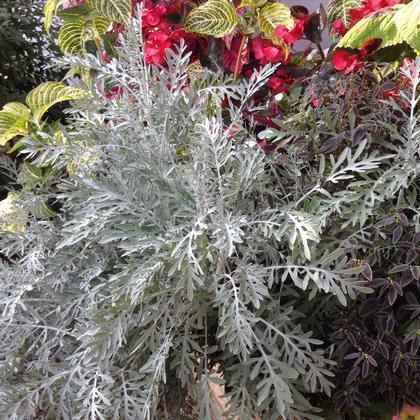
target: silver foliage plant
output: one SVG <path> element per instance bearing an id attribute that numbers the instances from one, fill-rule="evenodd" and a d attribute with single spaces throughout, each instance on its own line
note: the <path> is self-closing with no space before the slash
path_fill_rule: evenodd
<path id="1" fill-rule="evenodd" d="M 225 384 L 227 418 L 253 419 L 258 413 L 269 419 L 319 418 L 306 397 L 312 392 L 324 392 L 329 396 L 332 385 L 327 349 L 301 325 L 301 312 L 293 308 L 295 300 L 326 293 L 345 306 L 347 299 L 369 291 L 361 275 L 362 267 L 349 268 L 346 243 L 331 248 L 323 239 L 327 225 L 336 213 L 351 205 L 345 194 L 357 194 L 356 176 L 377 173 L 391 159 L 390 155 L 367 154 L 364 141 L 356 151 L 347 150 L 329 165 L 321 161 L 319 171 L 334 184 L 334 194 L 317 184 L 307 193 L 298 186 L 302 167 L 292 160 L 280 170 L 274 158 L 265 156 L 240 116 L 244 107 L 256 107 L 250 100 L 274 69 L 268 66 L 241 83 L 204 71 L 188 83 L 188 59 L 182 49 L 168 53 L 168 69 L 149 68 L 144 61 L 139 23 L 134 21 L 120 47 L 118 59 L 105 66 L 94 59 L 67 59 L 67 63 L 89 66 L 96 72 L 99 84 L 121 86 L 123 96 L 106 100 L 93 89 L 91 98 L 74 106 L 67 130 L 67 143 L 59 147 L 47 146 L 37 159 L 54 164 L 58 171 L 71 167 L 69 178 L 63 178 L 43 195 L 61 205 L 59 215 L 46 221 L 29 218 L 25 233 L 3 233 L 0 240 L 2 254 L 0 302 L 0 417 L 7 419 L 28 419 L 43 416 L 48 419 L 83 419 L 222 418 L 221 409 L 214 396 L 214 385 Z M 401 165 L 412 157 L 411 125 L 401 136 Z M 229 97 L 228 118 L 221 111 L 220 102 Z M 33 199 L 34 191 L 24 191 L 22 201 Z M 381 188 L 391 188 L 389 180 Z"/>

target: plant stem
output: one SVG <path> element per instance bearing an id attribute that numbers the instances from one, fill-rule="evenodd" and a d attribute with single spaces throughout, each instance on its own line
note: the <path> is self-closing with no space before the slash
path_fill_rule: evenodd
<path id="1" fill-rule="evenodd" d="M 240 72 L 243 69 L 239 68 L 241 67 L 241 59 L 245 49 L 247 45 L 248 37 L 244 35 L 243 35 L 240 46 L 238 51 L 238 55 L 236 60 L 234 72 L 234 80 L 237 80 Z"/>
<path id="2" fill-rule="evenodd" d="M 105 64 L 106 64 L 106 59 L 104 55 L 103 54 L 100 42 L 98 38 L 95 38 L 95 44 L 98 51 L 98 53 L 102 62 Z"/>

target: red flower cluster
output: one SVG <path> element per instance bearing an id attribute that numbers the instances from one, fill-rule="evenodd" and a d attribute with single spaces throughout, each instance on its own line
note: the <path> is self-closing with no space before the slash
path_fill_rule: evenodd
<path id="1" fill-rule="evenodd" d="M 362 67 L 362 62 L 360 59 L 359 54 L 351 54 L 347 51 L 343 50 L 335 53 L 332 59 L 332 62 L 335 69 L 339 71 L 343 71 L 346 74 L 354 72 L 358 70 Z"/>
<path id="2" fill-rule="evenodd" d="M 278 26 L 275 30 L 275 35 L 281 39 L 287 44 L 292 45 L 297 41 L 303 38 L 304 32 L 304 21 L 300 19 L 295 21 L 293 28 L 289 30 L 286 26 L 282 25 Z"/>
<path id="3" fill-rule="evenodd" d="M 145 53 L 146 63 L 162 65 L 166 63 L 166 53 L 167 49 L 171 49 L 183 39 L 187 46 L 191 48 L 195 41 L 195 37 L 191 34 L 187 34 L 181 25 L 172 24 L 167 21 L 166 17 L 170 14 L 177 14 L 179 11 L 175 5 L 167 6 L 161 3 L 154 6 L 150 1 L 142 11 L 142 22 L 143 34 L 145 42 Z"/>
<path id="4" fill-rule="evenodd" d="M 354 9 L 350 9 L 349 13 L 351 21 L 351 27 L 360 20 L 365 17 L 371 14 L 380 10 L 388 8 L 396 5 L 402 3 L 402 0 L 364 0 L 360 8 Z"/>
<path id="5" fill-rule="evenodd" d="M 259 61 L 261 65 L 265 65 L 269 63 L 277 64 L 278 63 L 286 63 L 287 59 L 285 51 L 280 47 L 276 46 L 271 42 L 258 36 L 252 40 L 252 48 L 255 58 Z"/>
<path id="6" fill-rule="evenodd" d="M 346 27 L 342 21 L 338 19 L 333 22 L 332 31 L 335 34 L 337 34 L 341 36 L 344 36 L 348 29 Z"/>
<path id="7" fill-rule="evenodd" d="M 290 76 L 290 75 L 285 69 L 279 68 L 270 79 L 267 84 L 270 89 L 276 94 L 282 93 L 286 93 L 288 91 L 288 87 L 293 84 L 294 80 L 294 78 Z"/>

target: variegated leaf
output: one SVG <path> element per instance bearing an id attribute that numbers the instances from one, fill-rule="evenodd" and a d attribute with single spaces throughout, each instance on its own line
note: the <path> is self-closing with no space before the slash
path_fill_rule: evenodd
<path id="1" fill-rule="evenodd" d="M 225 36 L 231 33 L 238 23 L 238 17 L 234 5 L 228 0 L 210 0 L 205 3 L 197 7 L 191 11 L 186 20 L 185 28 L 187 32 L 191 32 L 205 36 L 212 36 L 218 38 Z"/>
<path id="2" fill-rule="evenodd" d="M 88 6 L 97 11 L 103 16 L 109 19 L 114 22 L 121 23 L 125 23 L 127 19 L 131 17 L 132 13 L 132 0 L 88 0 Z"/>
<path id="3" fill-rule="evenodd" d="M 26 99 L 26 102 L 33 114 L 33 120 L 38 125 L 44 113 L 55 104 L 63 101 L 81 99 L 85 97 L 87 93 L 86 91 L 80 88 L 72 86 L 67 86 L 59 82 L 47 82 L 40 85 L 29 93 Z"/>

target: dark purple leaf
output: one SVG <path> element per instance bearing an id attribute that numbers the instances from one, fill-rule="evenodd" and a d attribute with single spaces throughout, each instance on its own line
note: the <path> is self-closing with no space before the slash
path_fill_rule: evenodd
<path id="1" fill-rule="evenodd" d="M 370 282 L 369 285 L 371 287 L 378 287 L 383 285 L 386 284 L 386 279 L 384 278 L 377 278 Z"/>
<path id="2" fill-rule="evenodd" d="M 338 149 L 338 148 L 341 144 L 344 138 L 344 134 L 342 133 L 337 136 L 326 140 L 321 146 L 319 150 L 322 153 L 331 153 L 336 150 Z"/>
<path id="3" fill-rule="evenodd" d="M 368 298 L 360 305 L 359 312 L 360 316 L 366 317 L 367 316 L 372 314 L 377 311 L 378 305 L 378 299 L 376 298 Z"/>
<path id="4" fill-rule="evenodd" d="M 388 296 L 388 300 L 391 306 L 392 305 L 394 304 L 397 297 L 397 292 L 395 288 L 393 287 L 389 289 Z"/>
<path id="5" fill-rule="evenodd" d="M 392 378 L 389 370 L 386 366 L 382 368 L 382 372 L 386 383 L 391 384 L 392 382 Z"/>
<path id="6" fill-rule="evenodd" d="M 362 378 L 364 379 L 368 376 L 370 367 L 368 360 L 365 359 L 363 362 L 362 367 Z"/>
<path id="7" fill-rule="evenodd" d="M 391 274 L 392 274 L 400 272 L 407 270 L 408 267 L 407 264 L 402 264 L 394 267 L 388 272 Z"/>
<path id="8" fill-rule="evenodd" d="M 367 360 L 368 360 L 370 364 L 376 367 L 378 366 L 376 361 L 372 356 L 368 354 L 367 356 Z"/>
<path id="9" fill-rule="evenodd" d="M 347 335 L 347 338 L 350 343 L 355 347 L 357 347 L 357 342 L 355 337 L 353 333 L 349 332 Z"/>
<path id="10" fill-rule="evenodd" d="M 402 225 L 399 225 L 394 229 L 393 234 L 393 243 L 396 244 L 400 239 L 403 233 L 403 229 Z"/>
<path id="11" fill-rule="evenodd" d="M 355 391 L 354 394 L 354 400 L 356 404 L 360 407 L 367 406 L 369 406 L 369 402 L 368 401 L 363 395 L 363 394 L 357 391 Z"/>
<path id="12" fill-rule="evenodd" d="M 382 227 L 387 226 L 391 224 L 395 223 L 395 218 L 393 217 L 387 217 L 378 222 L 375 226 L 376 227 Z"/>
<path id="13" fill-rule="evenodd" d="M 407 301 L 410 305 L 414 305 L 416 306 L 418 305 L 418 301 L 415 295 L 411 292 L 407 292 L 405 296 Z"/>
<path id="14" fill-rule="evenodd" d="M 389 360 L 389 351 L 388 347 L 385 343 L 381 342 L 378 346 L 379 350 L 385 359 Z"/>
<path id="15" fill-rule="evenodd" d="M 401 356 L 397 355 L 394 359 L 393 364 L 393 373 L 394 371 L 395 373 L 398 368 L 400 364 L 401 360 Z"/>
<path id="16" fill-rule="evenodd" d="M 360 370 L 360 367 L 354 367 L 349 373 L 346 380 L 346 385 L 350 385 L 356 378 L 359 374 Z"/>
<path id="17" fill-rule="evenodd" d="M 300 5 L 295 5 L 297 6 L 292 6 L 290 9 L 292 15 L 295 19 L 299 19 L 303 17 L 308 15 L 309 13 L 308 9 L 304 6 Z"/>
<path id="18" fill-rule="evenodd" d="M 401 296 L 403 295 L 403 291 L 401 285 L 396 281 L 395 281 L 392 286 L 395 290 L 397 294 Z"/>
<path id="19" fill-rule="evenodd" d="M 415 261 L 417 257 L 417 253 L 416 250 L 411 250 L 407 255 L 406 260 L 406 264 L 410 264 Z"/>
<path id="20" fill-rule="evenodd" d="M 415 279 L 416 280 L 418 281 L 420 278 L 420 266 L 412 266 L 411 268 L 410 266 L 410 271 Z"/>
<path id="21" fill-rule="evenodd" d="M 404 213 L 401 213 L 400 212 L 399 217 L 403 224 L 407 225 L 408 224 L 408 220 L 406 215 Z"/>
<path id="22" fill-rule="evenodd" d="M 347 355 L 343 358 L 347 360 L 355 359 L 359 357 L 360 353 L 352 353 Z"/>
<path id="23" fill-rule="evenodd" d="M 407 276 L 403 276 L 400 280 L 399 283 L 401 287 L 405 287 L 410 284 L 412 283 L 413 279 L 411 276 L 412 275 L 405 275 Z"/>
<path id="24" fill-rule="evenodd" d="M 420 232 L 416 232 L 414 235 L 413 239 L 413 243 L 416 244 L 419 242 L 420 242 Z"/>
<path id="25" fill-rule="evenodd" d="M 364 266 L 362 273 L 365 278 L 369 281 L 371 281 L 373 276 L 372 270 L 369 264 L 365 263 Z"/>

